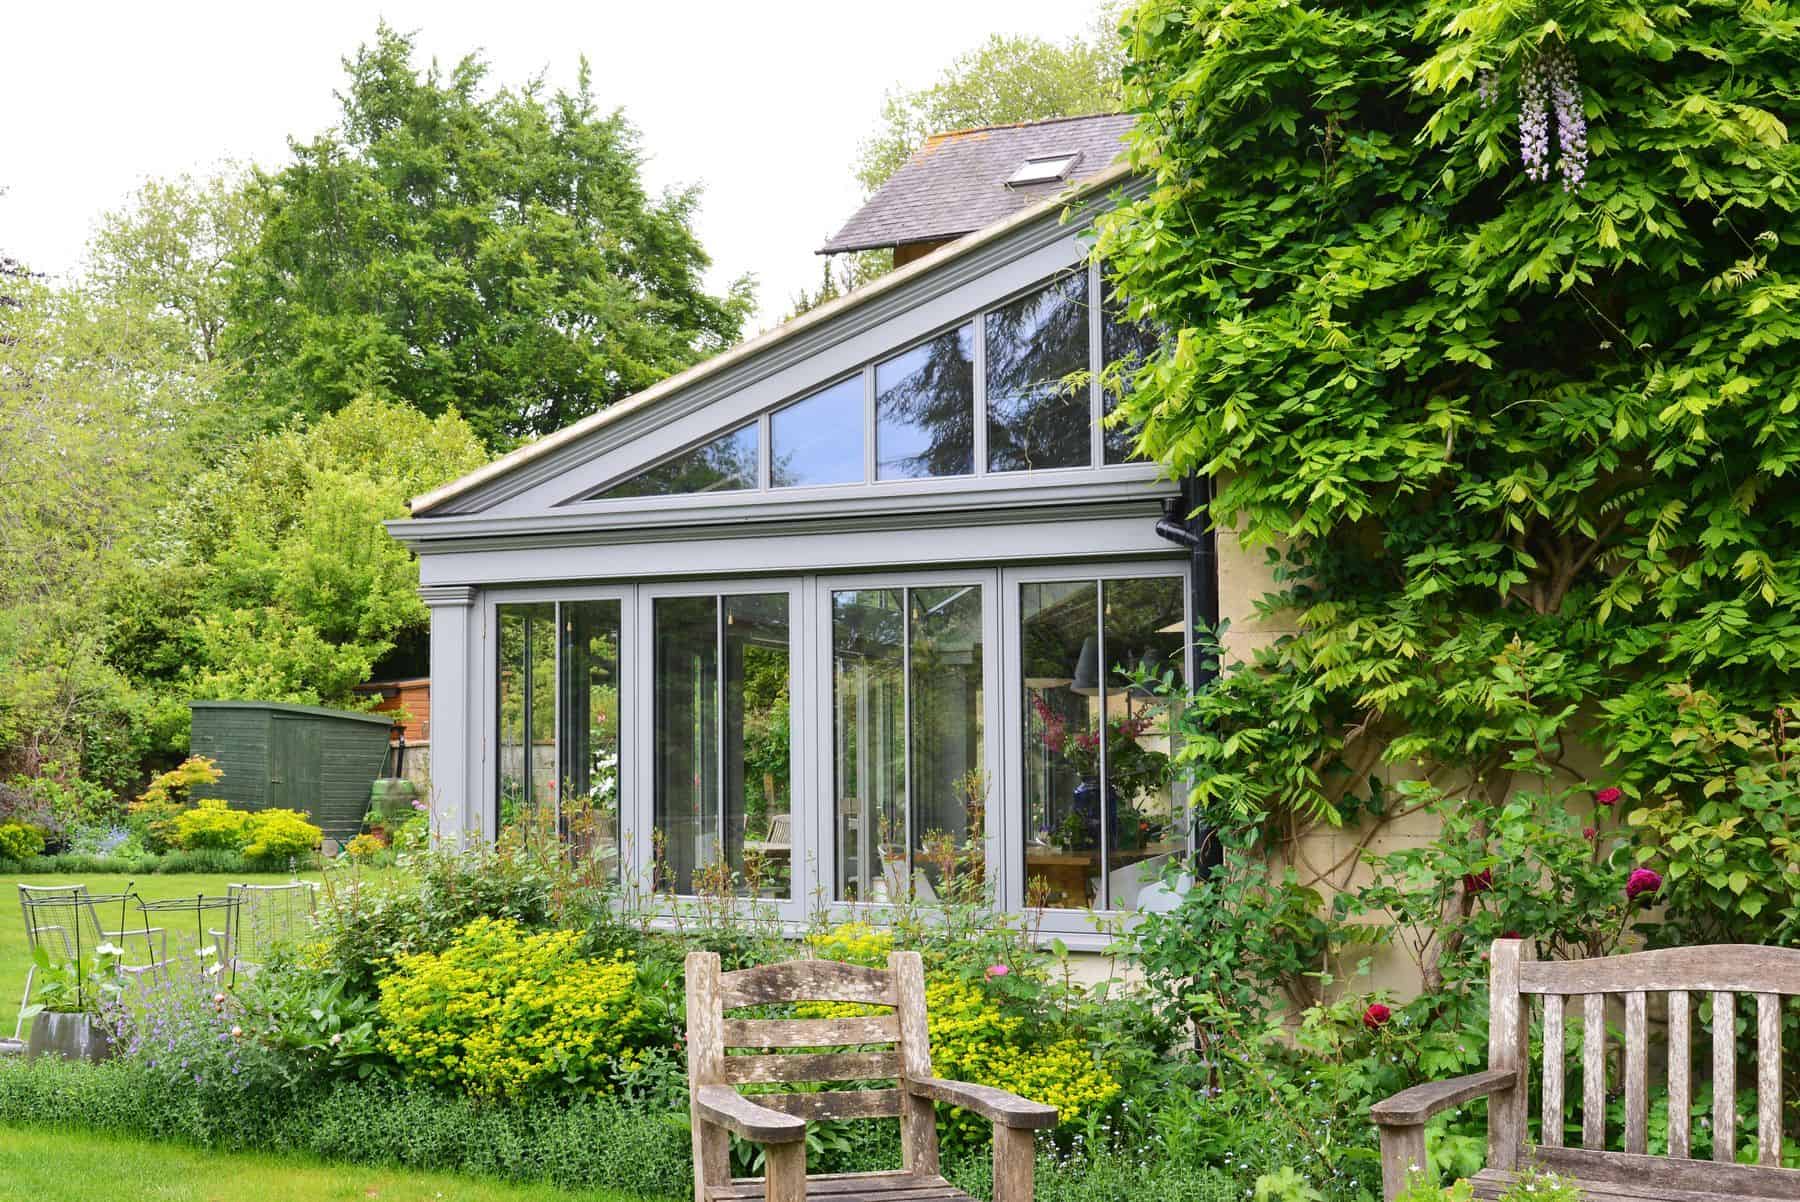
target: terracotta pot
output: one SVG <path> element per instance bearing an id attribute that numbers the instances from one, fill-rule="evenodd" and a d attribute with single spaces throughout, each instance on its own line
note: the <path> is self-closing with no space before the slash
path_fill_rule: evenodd
<path id="1" fill-rule="evenodd" d="M 92 1015 L 44 1011 L 33 1017 L 26 1048 L 26 1058 L 31 1061 L 46 1055 L 97 1063 L 110 1058 L 114 1050 L 108 1032 Z"/>

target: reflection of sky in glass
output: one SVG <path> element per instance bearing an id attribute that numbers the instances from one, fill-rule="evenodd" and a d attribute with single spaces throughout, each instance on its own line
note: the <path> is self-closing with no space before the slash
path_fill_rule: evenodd
<path id="1" fill-rule="evenodd" d="M 759 438 L 757 424 L 753 422 L 698 447 L 669 459 L 602 491 L 599 495 L 608 498 L 659 496 L 751 489 L 757 487 Z"/>
<path id="2" fill-rule="evenodd" d="M 833 385 L 773 413 L 771 420 L 772 457 L 771 484 L 777 487 L 819 485 L 862 482 L 864 478 L 864 378 L 860 374 Z"/>
<path id="3" fill-rule="evenodd" d="M 877 475 L 879 479 L 912 478 L 971 474 L 973 467 L 973 324 L 966 324 L 876 365 Z"/>

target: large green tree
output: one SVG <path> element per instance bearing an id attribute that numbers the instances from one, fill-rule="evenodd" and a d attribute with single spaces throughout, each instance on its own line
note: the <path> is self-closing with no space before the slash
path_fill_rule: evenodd
<path id="1" fill-rule="evenodd" d="M 483 62 L 468 56 L 448 71 L 415 66 L 413 40 L 385 26 L 347 62 L 340 124 L 310 141 L 292 143 L 292 163 L 254 178 L 251 191 L 261 213 L 261 236 L 235 277 L 222 345 L 241 368 L 231 384 L 235 398 L 277 418 L 331 413 L 363 394 L 403 399 L 429 415 L 459 409 L 492 449 L 559 428 L 734 342 L 751 304 L 748 280 L 715 297 L 702 284 L 707 258 L 690 225 L 699 195 L 692 188 L 652 198 L 644 188 L 636 133 L 622 114 L 596 111 L 584 62 L 576 91 L 547 94 L 538 82 L 487 92 Z"/>
<path id="2" fill-rule="evenodd" d="M 1385 0 L 1356 4 L 1149 0 L 1128 18 L 1128 101 L 1142 116 L 1132 155 L 1154 186 L 1104 223 L 1098 249 L 1137 315 L 1159 322 L 1170 336 L 1122 406 L 1146 450 L 1176 474 L 1203 473 L 1219 482 L 1211 516 L 1257 543 L 1287 548 L 1281 595 L 1300 628 L 1200 698 L 1189 754 L 1204 764 L 1200 799 L 1215 811 L 1347 818 L 1372 772 L 1413 777 L 1417 805 L 1443 794 L 1490 804 L 1538 773 L 1548 789 L 1618 784 L 1633 798 L 1699 815 L 1770 766 L 1772 714 L 1800 692 L 1800 153 L 1788 135 L 1800 111 L 1800 27 L 1789 4 L 1706 0 L 1684 7 L 1574 0 L 1468 5 L 1450 0 Z M 1757 841 L 1800 869 L 1792 839 L 1757 827 Z"/>

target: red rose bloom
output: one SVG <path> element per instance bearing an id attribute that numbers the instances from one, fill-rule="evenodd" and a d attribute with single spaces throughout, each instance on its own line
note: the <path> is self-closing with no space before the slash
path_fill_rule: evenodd
<path id="1" fill-rule="evenodd" d="M 1661 875 L 1653 870 L 1639 867 L 1630 873 L 1624 891 L 1627 901 L 1635 900 L 1642 896 L 1653 896 L 1658 892 L 1663 881 Z"/>
<path id="2" fill-rule="evenodd" d="M 1390 1008 L 1382 1003 L 1376 1002 L 1369 1005 L 1362 1014 L 1362 1022 L 1369 1030 L 1377 1030 L 1388 1023 L 1391 1017 Z"/>
<path id="3" fill-rule="evenodd" d="M 1597 833 L 1596 828 L 1592 827 L 1584 827 L 1582 833 L 1584 838 L 1591 841 L 1596 837 Z"/>
<path id="4" fill-rule="evenodd" d="M 1617 787 L 1608 787 L 1595 793 L 1594 798 L 1597 804 L 1608 807 L 1616 805 L 1624 796 L 1622 790 Z"/>
<path id="5" fill-rule="evenodd" d="M 1471 895 L 1475 895 L 1491 891 L 1493 887 L 1493 877 L 1491 869 L 1484 869 L 1480 873 L 1465 875 L 1463 879 L 1463 884 L 1466 892 Z"/>

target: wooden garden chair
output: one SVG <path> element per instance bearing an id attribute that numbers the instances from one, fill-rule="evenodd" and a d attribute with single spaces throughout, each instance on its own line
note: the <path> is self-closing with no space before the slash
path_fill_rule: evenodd
<path id="1" fill-rule="evenodd" d="M 1525 1169 L 1540 1168 L 1573 1178 L 1589 1202 L 1718 1202 L 1725 1199 L 1800 1199 L 1800 1171 L 1782 1167 L 1782 1037 L 1784 997 L 1800 993 L 1800 949 L 1753 945 L 1692 946 L 1572 961 L 1536 961 L 1521 940 L 1501 939 L 1490 950 L 1489 1068 L 1483 1072 L 1413 1087 L 1371 1108 L 1380 1132 L 1385 1198 L 1395 1200 L 1413 1177 L 1427 1170 L 1424 1124 L 1436 1114 L 1481 1096 L 1488 1097 L 1488 1167 L 1471 1179 L 1475 1198 L 1500 1197 Z M 1755 1034 L 1756 1164 L 1737 1163 L 1737 1020 L 1740 993 L 1755 999 L 1747 1029 Z M 1649 1155 L 1651 1075 L 1649 998 L 1666 994 L 1666 1063 L 1667 1109 L 1666 1155 Z M 1567 1021 L 1578 1013 L 1582 1055 L 1580 1147 L 1566 1140 L 1564 1058 Z M 1713 1159 L 1693 1159 L 1691 1129 L 1696 1059 L 1711 1066 Z M 1608 1010 L 1613 997 L 1623 1013 L 1622 1069 L 1623 1123 L 1609 1130 L 1606 1113 L 1609 1091 Z M 1535 1147 L 1528 1142 L 1531 1077 L 1529 1035 L 1533 998 L 1542 998 L 1541 1135 Z M 1698 1006 L 1711 997 L 1710 1058 L 1694 1056 Z"/>
<path id="2" fill-rule="evenodd" d="M 1057 1110 L 999 1089 L 942 1080 L 932 1074 L 922 962 L 916 952 L 892 952 L 887 970 L 829 961 L 800 960 L 723 973 L 716 953 L 692 952 L 686 958 L 687 1033 L 696 1202 L 970 1202 L 940 1175 L 934 1103 L 947 1102 L 993 1123 L 994 1202 L 1032 1202 L 1035 1131 L 1055 1125 Z M 805 1135 L 807 1120 L 899 1118 L 904 1167 L 900 1171 L 807 1176 Z M 858 1003 L 886 1008 L 873 1016 L 820 1019 L 728 1018 L 734 1009 L 807 1001 Z M 867 1081 L 893 1081 L 893 1087 L 745 1095 L 737 1087 L 750 1084 Z M 740 1179 L 730 1177 L 730 1134 L 763 1145 L 766 1177 Z M 757 1049 L 753 1054 L 728 1055 L 733 1049 Z"/>

